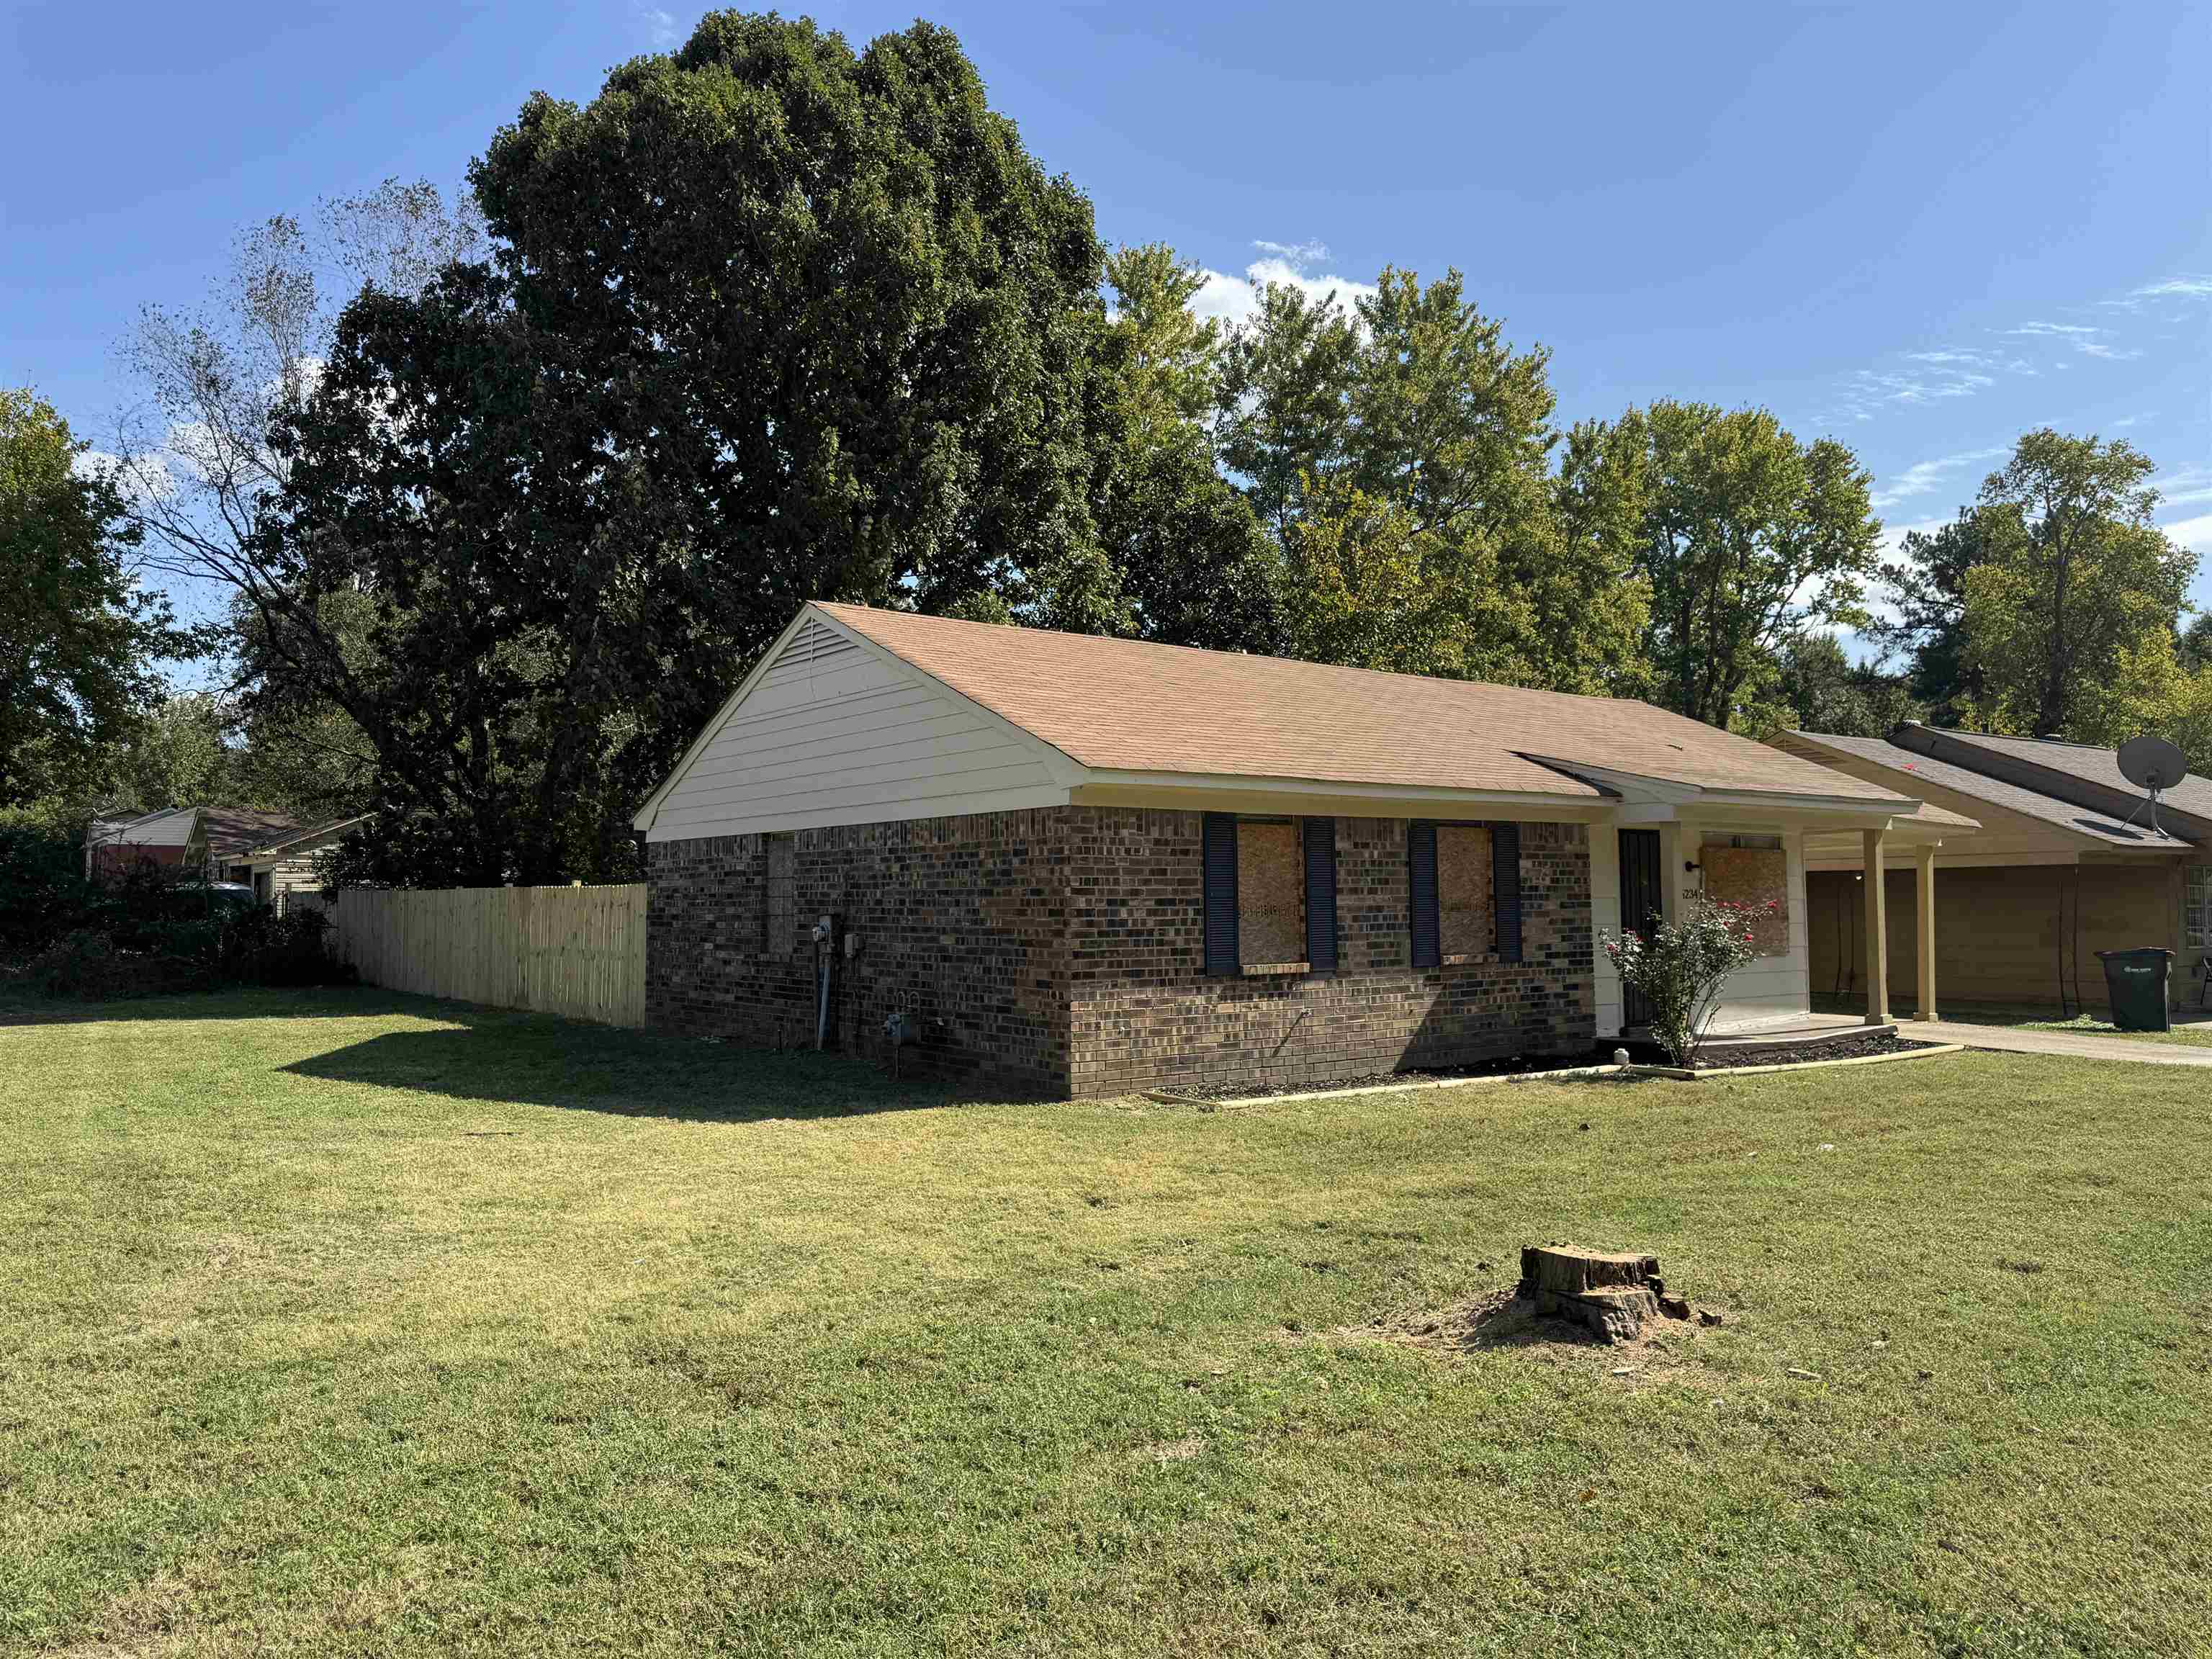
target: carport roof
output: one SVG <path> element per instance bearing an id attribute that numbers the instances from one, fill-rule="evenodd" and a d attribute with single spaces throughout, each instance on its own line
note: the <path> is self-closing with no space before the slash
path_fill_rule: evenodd
<path id="1" fill-rule="evenodd" d="M 1875 763 L 1899 775 L 1897 787 L 1909 793 L 1914 778 L 2057 826 L 2115 848 L 2154 853 L 2192 851 L 2191 842 L 2150 829 L 2146 822 L 2130 825 L 2117 817 L 1907 749 L 1887 739 L 1806 732 L 1790 734 L 1805 744 Z"/>

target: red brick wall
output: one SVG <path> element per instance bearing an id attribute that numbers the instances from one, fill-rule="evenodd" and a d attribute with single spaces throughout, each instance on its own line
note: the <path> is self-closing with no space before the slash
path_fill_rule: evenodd
<path id="1" fill-rule="evenodd" d="M 896 1007 L 919 1018 L 924 1038 L 900 1063 L 1054 1095 L 1102 1096 L 1173 1085 L 1323 1083 L 1412 1066 L 1447 1066 L 1519 1053 L 1578 1052 L 1594 1042 L 1589 857 L 1582 826 L 1526 824 L 1522 837 L 1524 962 L 1411 969 L 1404 820 L 1338 819 L 1340 973 L 1210 979 L 1203 974 L 1200 814 L 1133 809 L 1079 807 L 800 831 L 795 836 L 799 927 L 832 912 L 860 939 L 858 953 L 838 963 L 833 1020 L 842 1046 L 884 1059 L 883 1018 Z M 814 952 L 803 942 L 786 958 L 760 951 L 763 838 L 747 836 L 650 845 L 648 1015 L 658 1026 L 770 1046 L 811 1043 L 814 1017 Z"/>
<path id="2" fill-rule="evenodd" d="M 762 951 L 766 838 L 755 835 L 649 844 L 647 1016 L 656 1026 L 771 1047 L 811 1046 L 816 1022 L 816 951 L 806 934 L 822 914 L 838 917 L 860 949 L 834 963 L 832 1027 L 840 1048 L 889 1059 L 882 1023 L 895 1009 L 917 1017 L 922 1041 L 900 1055 L 901 1068 L 981 1077 L 1031 1091 L 1064 1096 L 1067 1085 L 1064 907 L 1052 854 L 1055 829 L 1048 813 L 1027 811 L 801 830 L 794 834 L 797 941 L 787 957 Z"/>
<path id="3" fill-rule="evenodd" d="M 182 872 L 187 849 L 181 846 L 148 846 L 132 843 L 107 843 L 93 848 L 92 873 L 95 879 L 118 879 L 143 866 L 167 873 Z"/>
<path id="4" fill-rule="evenodd" d="M 1200 814 L 1076 807 L 1066 811 L 1072 892 L 1071 1085 L 1076 1096 L 1112 1095 L 1146 1088 L 1225 1084 L 1317 1085 L 1411 1066 L 1464 1064 L 1520 1053 L 1580 1052 L 1595 1043 L 1588 842 L 1583 826 L 1529 823 L 1522 828 L 1523 962 L 1412 969 L 1405 820 L 1337 819 L 1340 971 L 1336 975 L 1211 978 L 1203 974 Z"/>

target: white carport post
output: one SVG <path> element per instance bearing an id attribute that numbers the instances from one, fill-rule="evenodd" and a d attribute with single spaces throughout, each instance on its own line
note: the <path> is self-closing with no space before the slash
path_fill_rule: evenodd
<path id="1" fill-rule="evenodd" d="M 1935 860 L 1936 843 L 1918 845 L 1913 849 L 1916 869 L 1916 922 L 1917 1014 L 1922 1021 L 1937 1020 L 1935 956 Z"/>
<path id="2" fill-rule="evenodd" d="M 1864 889 L 1864 919 L 1866 997 L 1865 1024 L 1871 1026 L 1889 1024 L 1887 988 L 1887 932 L 1884 854 L 1886 833 L 1884 828 L 1863 830 L 1863 883 Z"/>

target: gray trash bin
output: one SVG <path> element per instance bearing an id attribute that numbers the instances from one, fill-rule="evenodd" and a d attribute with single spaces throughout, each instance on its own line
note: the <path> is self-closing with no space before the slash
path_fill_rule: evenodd
<path id="1" fill-rule="evenodd" d="M 2165 1031 L 2172 1030 L 2168 1006 L 2168 978 L 2172 952 L 2162 948 L 2148 947 L 2128 950 L 2095 952 L 2106 970 L 2112 1024 L 2124 1031 Z"/>

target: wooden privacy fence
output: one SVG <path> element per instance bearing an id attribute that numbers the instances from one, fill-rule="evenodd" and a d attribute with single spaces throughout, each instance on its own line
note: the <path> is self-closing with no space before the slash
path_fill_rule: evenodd
<path id="1" fill-rule="evenodd" d="M 631 1026 L 645 1024 L 647 886 L 636 884 L 416 890 L 343 890 L 338 894 L 332 938 L 337 955 L 355 966 L 364 981 L 387 988 Z"/>

